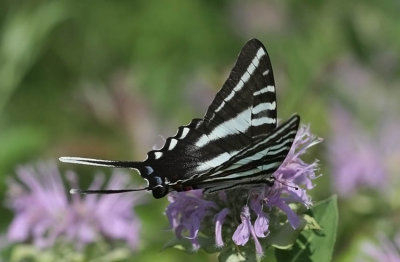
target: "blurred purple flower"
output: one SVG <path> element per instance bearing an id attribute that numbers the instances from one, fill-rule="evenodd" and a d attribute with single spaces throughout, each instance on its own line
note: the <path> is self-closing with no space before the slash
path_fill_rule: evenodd
<path id="1" fill-rule="evenodd" d="M 389 180 L 395 177 L 390 175 L 399 171 L 398 166 L 400 159 L 400 138 L 399 134 L 400 122 L 398 117 L 399 107 L 397 96 L 388 88 L 383 88 L 381 80 L 373 69 L 362 64 L 355 57 L 347 56 L 340 59 L 336 66 L 332 68 L 332 81 L 335 85 L 336 100 L 331 108 L 330 120 L 332 128 L 332 135 L 328 142 L 328 156 L 332 169 L 332 175 L 334 191 L 338 192 L 341 196 L 347 197 L 356 192 L 358 188 L 363 187 L 381 190 L 381 192 L 387 191 L 389 185 L 394 184 Z M 360 119 L 364 120 L 363 124 Z"/>
<path id="2" fill-rule="evenodd" d="M 393 241 L 382 235 L 379 238 L 379 245 L 374 244 L 370 242 L 364 243 L 362 247 L 363 258 L 358 259 L 358 261 L 375 261 L 396 262 L 400 262 L 400 236 L 397 236 Z"/>
<path id="3" fill-rule="evenodd" d="M 390 182 L 389 178 L 391 162 L 399 161 L 400 157 L 400 139 L 398 135 L 400 124 L 390 120 L 384 121 L 373 130 L 369 130 L 358 125 L 357 119 L 351 117 L 350 113 L 337 106 L 332 109 L 331 121 L 332 125 L 332 137 L 328 144 L 328 153 L 332 168 L 334 190 L 343 196 L 348 196 L 355 192 L 359 187 L 367 187 L 375 189 L 385 190 Z"/>
<path id="4" fill-rule="evenodd" d="M 274 186 L 260 185 L 249 189 L 241 188 L 233 190 L 221 191 L 217 194 L 203 195 L 201 190 L 182 192 L 171 192 L 168 198 L 170 203 L 166 210 L 167 215 L 171 225 L 177 236 L 181 237 L 184 230 L 188 231 L 188 237 L 192 242 L 194 250 L 200 247 L 197 239 L 199 232 L 206 234 L 211 229 L 210 225 L 214 225 L 216 246 L 220 247 L 224 245 L 224 236 L 230 235 L 233 243 L 237 245 L 246 245 L 250 238 L 254 241 L 257 254 L 264 254 L 259 239 L 268 237 L 271 222 L 276 215 L 275 211 L 280 210 L 287 215 L 288 220 L 293 229 L 301 226 L 300 219 L 288 204 L 297 204 L 307 207 L 311 206 L 311 200 L 306 191 L 313 188 L 312 180 L 316 178 L 315 172 L 317 167 L 317 161 L 310 164 L 303 162 L 300 157 L 307 149 L 322 141 L 310 133 L 309 127 L 303 126 L 299 130 L 288 156 L 279 168 L 273 175 L 276 179 Z"/>
<path id="5" fill-rule="evenodd" d="M 72 195 L 70 199 L 65 190 L 61 176 L 55 164 L 41 164 L 35 169 L 30 166 L 21 167 L 17 171 L 17 175 L 20 181 L 10 180 L 9 185 L 8 204 L 15 214 L 14 218 L 8 230 L 8 241 L 13 242 L 23 242 L 32 239 L 35 245 L 40 248 L 53 246 L 58 241 L 66 241 L 75 245 L 79 248 L 83 248 L 87 244 L 92 243 L 102 238 L 126 241 L 131 248 L 137 248 L 139 241 L 139 231 L 140 225 L 138 219 L 133 211 L 133 207 L 138 203 L 138 197 L 134 195 L 123 194 L 115 195 L 87 195 L 83 197 L 79 195 Z M 108 189 L 122 188 L 128 184 L 129 176 L 119 173 L 114 173 L 107 184 Z M 100 188 L 104 183 L 104 177 L 98 174 L 92 183 L 90 188 Z M 66 176 L 74 188 L 78 185 L 75 173 L 69 172 Z"/>

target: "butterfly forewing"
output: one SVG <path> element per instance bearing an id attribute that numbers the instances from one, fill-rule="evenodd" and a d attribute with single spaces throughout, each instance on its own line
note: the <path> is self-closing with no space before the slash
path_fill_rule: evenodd
<path id="1" fill-rule="evenodd" d="M 268 133 L 276 127 L 276 103 L 275 86 L 272 69 L 269 57 L 262 43 L 255 39 L 252 39 L 245 44 L 240 53 L 235 65 L 232 70 L 228 78 L 209 107 L 204 118 L 204 126 L 206 131 L 214 135 L 209 136 L 209 140 L 214 140 L 231 135 L 240 133 L 245 135 L 247 141 L 258 135 Z M 216 132 L 216 128 L 224 126 L 228 128 L 220 132 Z"/>
<path id="2" fill-rule="evenodd" d="M 165 145 L 161 150 L 149 152 L 148 162 L 155 168 L 160 168 L 168 180 L 173 181 L 189 179 L 199 174 L 221 165 L 231 158 L 241 150 L 253 142 L 257 136 L 267 134 L 276 128 L 276 104 L 275 87 L 271 65 L 268 55 L 263 45 L 258 40 L 254 39 L 245 44 L 228 78 L 209 107 L 203 120 L 197 120 L 188 125 L 179 128 L 177 135 L 168 139 Z"/>

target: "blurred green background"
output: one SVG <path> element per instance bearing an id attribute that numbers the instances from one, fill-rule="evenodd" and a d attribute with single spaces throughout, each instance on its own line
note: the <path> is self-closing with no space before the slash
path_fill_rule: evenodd
<path id="1" fill-rule="evenodd" d="M 350 1 L 263 1 L 259 0 L 243 1 L 191 1 L 181 0 L 159 1 L 20 1 L 2 0 L 0 5 L 0 195 L 3 200 L 7 191 L 6 178 L 14 175 L 18 165 L 67 156 L 97 157 L 106 159 L 141 160 L 154 145 L 162 146 L 162 137 L 173 136 L 177 127 L 203 115 L 212 99 L 225 80 L 243 44 L 250 38 L 257 38 L 264 43 L 271 57 L 277 86 L 279 117 L 284 120 L 296 111 L 301 117 L 303 123 L 310 123 L 313 132 L 326 140 L 310 153 L 309 159 L 319 158 L 322 176 L 316 180 L 317 187 L 313 191 L 313 199 L 318 201 L 336 192 L 332 184 L 335 177 L 328 154 L 329 138 L 333 135 L 330 110 L 336 101 L 341 104 L 366 128 L 374 129 L 385 110 L 378 109 L 370 114 L 368 105 L 376 99 L 382 100 L 382 108 L 388 104 L 385 99 L 396 101 L 389 109 L 394 117 L 391 121 L 399 121 L 399 102 L 400 2 L 393 0 L 374 1 L 362 0 Z M 352 261 L 360 250 L 360 243 L 375 236 L 383 221 L 399 221 L 400 210 L 394 196 L 384 196 L 373 189 L 340 198 L 340 225 L 335 254 L 335 261 Z M 173 237 L 163 212 L 167 201 L 149 199 L 148 203 L 136 209 L 143 222 L 141 248 L 133 254 L 132 261 L 187 261 L 215 261 L 215 257 L 201 252 L 193 256 L 172 249 L 161 251 L 163 244 Z M 85 184 L 98 169 L 59 164 L 60 168 L 77 170 Z M 13 215 L 6 207 L 1 206 L 0 232 L 5 233 Z M 359 97 L 365 84 L 374 89 L 370 97 Z M 399 175 L 397 158 L 395 171 L 389 175 Z M 354 207 L 362 205 L 365 209 L 358 211 Z"/>

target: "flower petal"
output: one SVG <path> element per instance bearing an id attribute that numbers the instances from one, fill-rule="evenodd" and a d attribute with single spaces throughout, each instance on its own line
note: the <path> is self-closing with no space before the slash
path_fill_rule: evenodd
<path id="1" fill-rule="evenodd" d="M 244 245 L 248 242 L 250 234 L 250 228 L 248 227 L 248 223 L 244 222 L 242 222 L 237 228 L 234 233 L 232 237 L 232 240 L 238 245 Z"/>
<path id="2" fill-rule="evenodd" d="M 253 211 L 257 214 L 257 218 L 254 224 L 255 235 L 258 237 L 266 237 L 265 233 L 268 231 L 269 224 L 269 220 L 267 214 L 265 214 L 262 210 L 262 204 L 264 200 L 260 197 L 256 197 L 258 198 L 254 198 L 250 201 L 250 205 Z"/>
<path id="3" fill-rule="evenodd" d="M 220 247 L 224 245 L 222 237 L 222 225 L 227 214 L 228 215 L 230 212 L 231 211 L 227 208 L 225 208 L 219 212 L 216 217 L 215 222 L 215 238 L 216 244 L 219 248 Z"/>
<path id="4" fill-rule="evenodd" d="M 281 210 L 285 212 L 291 225 L 293 229 L 297 229 L 301 224 L 301 221 L 295 212 L 283 201 L 279 201 L 279 202 L 277 205 Z"/>
<path id="5" fill-rule="evenodd" d="M 238 245 L 244 245 L 248 242 L 250 234 L 251 229 L 250 214 L 248 206 L 244 206 L 242 211 L 241 214 L 241 223 L 237 228 L 234 233 L 232 237 L 233 241 Z"/>
<path id="6" fill-rule="evenodd" d="M 264 233 L 268 232 L 269 225 L 269 221 L 266 215 L 260 215 L 262 216 L 258 216 L 254 224 L 255 234 L 258 237 L 262 238 L 268 236 Z"/>

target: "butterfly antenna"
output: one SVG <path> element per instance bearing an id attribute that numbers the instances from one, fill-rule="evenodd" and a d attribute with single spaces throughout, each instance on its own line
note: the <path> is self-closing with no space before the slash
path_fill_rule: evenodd
<path id="1" fill-rule="evenodd" d="M 76 189 L 72 189 L 68 192 L 71 194 L 117 194 L 129 192 L 140 191 L 149 190 L 150 188 L 148 187 L 144 187 L 146 188 L 132 189 L 113 190 L 88 190 Z"/>

